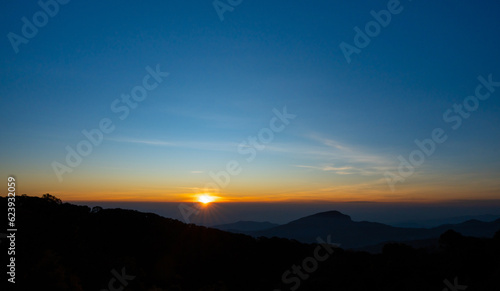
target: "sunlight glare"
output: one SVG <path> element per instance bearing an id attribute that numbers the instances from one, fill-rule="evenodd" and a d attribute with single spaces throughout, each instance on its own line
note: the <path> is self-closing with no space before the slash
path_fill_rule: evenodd
<path id="1" fill-rule="evenodd" d="M 216 199 L 214 197 L 209 195 L 210 194 L 203 194 L 198 197 L 198 201 L 204 204 L 207 204 L 212 202 Z"/>

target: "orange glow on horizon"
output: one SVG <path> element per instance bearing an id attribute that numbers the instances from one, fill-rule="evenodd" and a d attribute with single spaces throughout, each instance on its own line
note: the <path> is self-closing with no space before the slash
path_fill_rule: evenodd
<path id="1" fill-rule="evenodd" d="M 420 184 L 410 184 L 400 185 L 397 192 L 392 193 L 386 189 L 388 185 L 383 183 L 378 184 L 344 185 L 329 186 L 325 185 L 318 185 L 310 188 L 306 185 L 299 187 L 253 187 L 246 185 L 233 187 L 216 192 L 208 192 L 198 187 L 167 187 L 163 185 L 147 187 L 139 187 L 135 185 L 121 185 L 122 187 L 112 187 L 112 185 L 90 185 L 73 189 L 70 184 L 42 187 L 47 190 L 37 191 L 33 185 L 23 185 L 19 192 L 31 196 L 41 196 L 46 193 L 53 195 L 65 202 L 106 201 L 137 202 L 164 202 L 183 203 L 196 202 L 208 205 L 212 203 L 280 203 L 357 202 L 369 202 L 392 203 L 397 202 L 408 203 L 437 203 L 441 201 L 460 200 L 481 200 L 498 199 L 499 195 L 495 188 L 491 189 L 474 190 L 472 195 L 470 190 L 462 185 L 434 188 L 430 185 Z M 211 199 L 205 198 L 199 199 L 203 195 L 208 195 Z"/>
<path id="2" fill-rule="evenodd" d="M 199 202 L 206 205 L 216 200 L 216 197 L 213 196 L 209 194 L 202 194 L 197 197 L 198 202 Z"/>

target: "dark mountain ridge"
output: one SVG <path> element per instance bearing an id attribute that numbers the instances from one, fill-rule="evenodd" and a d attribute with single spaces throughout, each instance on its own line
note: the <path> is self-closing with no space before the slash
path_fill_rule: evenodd
<path id="1" fill-rule="evenodd" d="M 16 221 L 18 229 L 16 233 L 16 290 L 23 290 L 149 290 L 153 291 L 170 290 L 275 290 L 294 290 L 299 287 L 303 290 L 441 290 L 446 287 L 444 280 L 454 281 L 457 276 L 459 283 L 468 287 L 467 291 L 482 290 L 492 290 L 498 286 L 497 278 L 500 273 L 500 231 L 493 238 L 481 239 L 463 236 L 453 231 L 447 231 L 439 238 L 439 249 L 431 253 L 400 244 L 386 244 L 378 256 L 315 244 L 305 244 L 292 240 L 276 238 L 257 238 L 184 223 L 149 213 L 119 209 L 100 209 L 63 203 L 59 200 L 34 197 L 16 197 Z M 311 215 L 308 219 L 328 219 L 341 225 L 357 223 L 338 213 Z M 7 206 L 7 199 L 1 196 L 0 203 Z M 6 216 L 6 208 L 2 206 L 0 214 Z M 6 241 L 2 237 L 1 247 L 6 248 Z M 329 237 L 318 234 L 325 242 Z M 318 254 L 326 258 L 319 261 Z"/>
<path id="2" fill-rule="evenodd" d="M 405 221 L 390 225 L 397 227 L 422 228 L 431 228 L 449 224 L 457 224 L 465 222 L 471 220 L 478 220 L 484 222 L 491 222 L 496 220 L 500 218 L 500 215 L 486 214 L 482 214 L 478 215 L 469 215 L 455 216 L 443 218 L 426 219 L 422 220 Z"/>
<path id="3" fill-rule="evenodd" d="M 444 225 L 432 228 L 409 228 L 395 227 L 380 223 L 364 221 L 357 222 L 352 220 L 349 216 L 337 211 L 327 211 L 301 218 L 279 226 L 264 230 L 244 233 L 257 237 L 279 237 L 297 240 L 304 243 L 311 243 L 315 242 L 317 237 L 331 235 L 333 240 L 344 248 L 360 248 L 387 242 L 398 242 L 430 239 L 437 238 L 444 232 L 451 229 L 466 235 L 478 237 L 491 237 L 500 227 L 500 219 L 490 222 L 484 222 L 476 220 L 471 220 L 458 224 L 454 224 Z"/>

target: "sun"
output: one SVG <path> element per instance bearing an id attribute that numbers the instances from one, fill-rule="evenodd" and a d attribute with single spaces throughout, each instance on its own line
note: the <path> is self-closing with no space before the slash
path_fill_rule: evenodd
<path id="1" fill-rule="evenodd" d="M 210 203 L 214 201 L 215 199 L 216 198 L 208 194 L 203 194 L 199 196 L 198 197 L 198 201 L 201 203 L 205 204 L 205 205 Z"/>

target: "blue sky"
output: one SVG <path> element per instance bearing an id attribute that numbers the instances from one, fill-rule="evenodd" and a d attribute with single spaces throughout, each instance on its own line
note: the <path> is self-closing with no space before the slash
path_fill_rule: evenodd
<path id="1" fill-rule="evenodd" d="M 356 26 L 362 28 L 373 18 L 369 11 L 387 9 L 388 1 L 352 1 L 343 4 L 330 1 L 294 2 L 244 1 L 220 19 L 211 1 L 157 1 L 85 2 L 71 1 L 60 8 L 27 44 L 20 44 L 16 54 L 7 36 L 11 32 L 22 36 L 22 16 L 31 19 L 42 8 L 36 3 L 10 2 L 4 6 L 1 22 L 3 38 L 0 94 L 2 107 L 0 153 L 2 177 L 15 174 L 26 193 L 33 194 L 49 192 L 71 200 L 96 198 L 175 201 L 184 200 L 204 190 L 202 186 L 212 181 L 208 173 L 222 171 L 229 160 L 237 160 L 243 169 L 218 195 L 224 200 L 292 200 L 296 199 L 365 200 L 494 199 L 499 195 L 500 91 L 493 92 L 456 131 L 443 121 L 443 112 L 473 93 L 482 75 L 500 81 L 500 18 L 500 3 L 464 1 L 400 1 L 402 11 L 385 27 L 348 63 L 339 47 L 342 42 L 353 44 Z M 433 128 L 444 128 L 449 138 L 393 192 L 387 187 L 384 172 L 397 172 L 399 154 L 406 157 L 416 148 L 413 140 L 429 138 Z M 73 147 L 84 138 L 80 131 L 96 128 L 101 118 L 110 118 L 117 128 L 59 183 L 51 165 L 53 161 L 64 162 L 67 144 Z M 250 164 L 238 151 L 238 144 L 268 126 L 274 110 L 285 108 L 296 116 Z M 110 108 L 112 102 L 142 82 L 148 67 L 158 66 L 170 74 L 122 121 Z"/>

